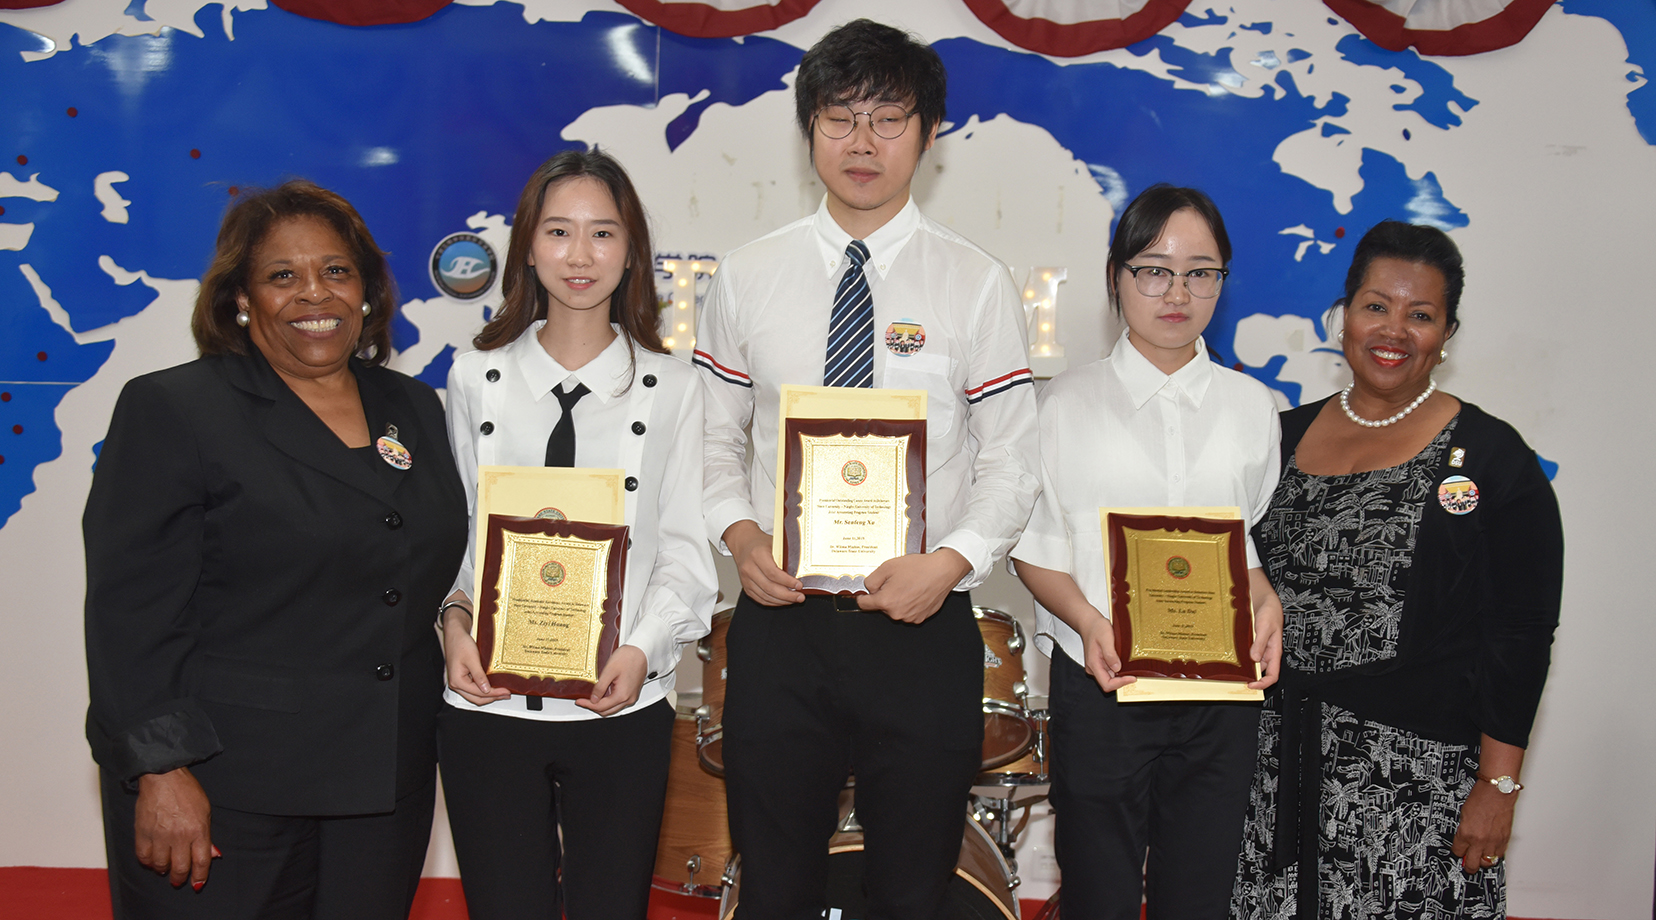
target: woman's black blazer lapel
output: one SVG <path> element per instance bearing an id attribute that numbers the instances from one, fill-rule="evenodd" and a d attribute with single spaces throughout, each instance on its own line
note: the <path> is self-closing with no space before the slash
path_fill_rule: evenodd
<path id="1" fill-rule="evenodd" d="M 263 434 L 267 445 L 308 467 L 389 503 L 402 479 L 402 471 L 383 463 L 384 471 L 367 465 L 345 448 L 333 431 L 289 388 L 258 351 L 246 356 L 227 356 L 220 368 L 228 383 L 250 397 L 252 426 Z M 398 424 L 398 439 L 413 452 L 411 440 L 418 441 L 418 423 L 408 399 L 388 374 L 381 374 L 353 359 L 351 368 L 356 372 L 371 439 L 385 434 L 385 424 Z M 266 449 L 266 445 L 248 444 L 249 450 Z M 406 428 L 393 417 L 406 416 Z"/>

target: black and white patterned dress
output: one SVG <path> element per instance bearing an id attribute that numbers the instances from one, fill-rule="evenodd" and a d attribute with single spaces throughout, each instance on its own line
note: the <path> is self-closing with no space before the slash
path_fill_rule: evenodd
<path id="1" fill-rule="evenodd" d="M 1450 850 L 1460 811 L 1477 773 L 1476 747 L 1432 740 L 1322 702 L 1320 706 L 1320 788 L 1301 792 L 1318 797 L 1316 856 L 1318 918 L 1421 918 L 1505 918 L 1504 864 L 1466 876 Z M 1259 526 L 1259 545 L 1267 573 L 1280 596 L 1285 616 L 1283 666 L 1319 676 L 1397 657 L 1407 580 L 1423 510 L 1436 496 L 1435 474 L 1456 425 L 1457 417 L 1416 457 L 1393 468 L 1341 476 L 1313 476 L 1288 461 L 1271 509 Z M 1284 719 L 1272 696 L 1263 710 L 1259 753 L 1231 913 L 1238 920 L 1296 917 L 1299 864 L 1272 870 L 1281 767 L 1278 743 Z"/>

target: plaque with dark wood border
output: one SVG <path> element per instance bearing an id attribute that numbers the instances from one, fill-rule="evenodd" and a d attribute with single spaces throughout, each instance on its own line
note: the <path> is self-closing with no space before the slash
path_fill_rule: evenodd
<path id="1" fill-rule="evenodd" d="M 478 599 L 475 637 L 490 684 L 519 694 L 570 699 L 589 697 L 598 675 L 619 644 L 628 530 L 627 526 L 490 514 L 487 519 L 481 595 Z M 520 575 L 525 566 L 535 570 L 534 609 L 514 609 L 513 595 L 503 596 L 502 572 L 509 557 L 515 561 L 511 574 Z M 579 648 L 555 647 L 548 653 L 544 643 L 575 642 Z M 576 624 L 557 625 L 551 620 L 577 618 Z M 528 643 L 543 643 L 540 651 Z"/>
<path id="2" fill-rule="evenodd" d="M 859 474 L 871 477 L 861 486 L 892 488 L 894 505 L 907 523 L 895 555 L 926 553 L 925 516 L 926 423 L 924 419 L 840 419 L 786 418 L 783 434 L 784 469 L 783 474 L 782 519 L 778 522 L 781 539 L 783 569 L 801 580 L 805 594 L 865 594 L 863 578 L 886 559 L 873 560 L 866 566 L 850 566 L 830 574 L 821 572 L 801 574 L 801 563 L 810 561 L 803 547 L 801 522 L 806 504 L 802 486 L 805 478 L 805 439 L 829 437 L 891 439 L 906 438 L 906 445 L 881 445 L 901 450 L 895 465 L 896 482 L 876 482 L 866 464 Z M 855 479 L 857 469 L 846 475 Z"/>
<path id="3" fill-rule="evenodd" d="M 1253 628 L 1243 521 L 1168 515 L 1140 515 L 1108 512 L 1105 537 L 1109 553 L 1112 625 L 1123 676 L 1249 682 L 1256 679 L 1256 665 L 1250 658 Z M 1229 619 L 1219 628 L 1223 635 L 1215 636 L 1192 624 L 1204 614 L 1211 626 L 1215 615 Z M 1163 621 L 1155 628 L 1147 621 L 1158 617 Z M 1184 605 L 1169 613 L 1172 604 Z M 1183 551 L 1181 545 L 1197 551 Z"/>

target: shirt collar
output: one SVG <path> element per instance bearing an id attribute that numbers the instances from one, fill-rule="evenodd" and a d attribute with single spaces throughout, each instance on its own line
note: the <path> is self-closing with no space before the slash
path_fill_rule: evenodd
<path id="1" fill-rule="evenodd" d="M 565 368 L 548 354 L 538 341 L 538 334 L 545 324 L 545 319 L 535 323 L 513 343 L 514 357 L 530 391 L 538 402 L 572 375 L 606 406 L 622 394 L 632 371 L 629 349 L 619 327 L 612 324 L 618 335 L 608 346 L 584 366 L 572 371 Z"/>
<path id="2" fill-rule="evenodd" d="M 877 272 L 882 279 L 886 276 L 892 263 L 919 226 L 920 213 L 911 193 L 904 207 L 885 224 L 863 240 L 870 251 L 867 267 Z M 837 224 L 829 212 L 825 194 L 813 219 L 819 248 L 825 263 L 825 272 L 832 278 L 843 272 L 846 260 L 845 251 L 853 238 Z"/>
<path id="3" fill-rule="evenodd" d="M 1124 329 L 1108 359 L 1118 378 L 1122 383 L 1135 409 L 1141 409 L 1148 401 L 1165 387 L 1170 386 L 1188 395 L 1193 405 L 1199 408 L 1213 377 L 1213 362 L 1209 360 L 1204 338 L 1199 336 L 1195 344 L 1196 356 L 1171 375 L 1164 374 L 1142 355 L 1128 339 L 1128 331 Z"/>

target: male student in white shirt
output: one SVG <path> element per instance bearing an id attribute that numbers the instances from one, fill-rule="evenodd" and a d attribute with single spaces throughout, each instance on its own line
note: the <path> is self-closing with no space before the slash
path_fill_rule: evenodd
<path id="1" fill-rule="evenodd" d="M 816 213 L 733 251 L 722 261 L 702 314 L 695 359 L 708 384 L 706 515 L 711 539 L 735 558 L 744 591 L 729 631 L 724 749 L 731 830 L 742 859 L 741 911 L 767 919 L 821 918 L 839 792 L 854 773 L 856 814 L 864 829 L 869 919 L 925 920 L 939 915 L 960 848 L 969 789 L 981 763 L 983 647 L 967 591 L 981 583 L 1020 534 L 1039 489 L 1034 397 L 1019 297 L 1006 265 L 920 213 L 909 194 L 913 176 L 943 117 L 947 74 L 937 53 L 905 32 L 860 19 L 828 33 L 802 60 L 795 86 L 797 120 L 827 195 Z M 808 596 L 771 558 L 780 385 L 821 384 L 927 390 L 927 553 L 889 559 L 867 577 L 865 596 Z"/>

